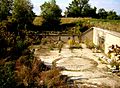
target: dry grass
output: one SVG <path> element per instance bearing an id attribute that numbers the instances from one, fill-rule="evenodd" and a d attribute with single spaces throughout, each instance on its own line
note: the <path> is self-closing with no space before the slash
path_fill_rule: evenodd
<path id="1" fill-rule="evenodd" d="M 33 22 L 34 26 L 35 25 L 41 26 L 42 25 L 42 21 L 43 21 L 42 17 L 36 17 Z"/>
<path id="2" fill-rule="evenodd" d="M 110 20 L 96 19 L 91 19 L 90 22 L 93 26 L 98 27 L 109 30 L 120 32 L 120 20 Z"/>
<path id="3" fill-rule="evenodd" d="M 44 82 L 44 85 L 48 88 L 70 88 L 67 83 L 67 76 L 63 76 L 60 74 L 60 70 L 56 69 L 52 70 L 51 70 L 44 72 L 41 73 L 41 80 L 45 81 Z"/>
<path id="4" fill-rule="evenodd" d="M 87 25 L 88 24 L 92 26 L 92 27 L 95 26 L 93 27 L 98 27 L 109 30 L 120 32 L 120 20 L 109 20 L 101 19 L 87 18 L 61 18 L 61 24 L 66 24 L 80 22 L 80 21 L 83 22 L 84 25 Z M 34 21 L 33 20 L 33 24 L 37 25 L 41 25 L 43 20 L 41 17 L 36 17 Z"/>
<path id="5" fill-rule="evenodd" d="M 78 22 L 80 21 L 80 18 L 61 18 L 61 24 L 65 24 Z"/>

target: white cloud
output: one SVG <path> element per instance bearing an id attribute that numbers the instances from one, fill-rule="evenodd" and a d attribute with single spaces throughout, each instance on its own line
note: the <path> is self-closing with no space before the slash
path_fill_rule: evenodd
<path id="1" fill-rule="evenodd" d="M 37 14 L 35 15 L 40 15 L 41 9 L 40 11 L 40 6 L 46 1 L 46 2 L 50 0 L 32 0 L 31 0 L 31 4 L 32 2 L 34 9 L 33 7 L 33 11 Z"/>
<path id="2" fill-rule="evenodd" d="M 93 6 L 96 6 L 98 9 L 103 8 L 108 11 L 109 10 L 113 10 L 117 12 L 119 15 L 120 13 L 120 7 L 119 9 L 120 5 L 120 0 L 90 0 L 89 2 L 93 8 Z M 49 0 L 31 0 L 32 4 L 33 2 L 34 7 L 33 11 L 38 15 L 40 14 L 40 5 L 41 5 L 46 1 L 51 1 Z M 66 8 L 67 6 L 68 8 L 68 6 L 70 2 L 71 4 L 72 0 L 56 0 L 56 1 L 59 6 L 63 11 L 64 12 Z"/>

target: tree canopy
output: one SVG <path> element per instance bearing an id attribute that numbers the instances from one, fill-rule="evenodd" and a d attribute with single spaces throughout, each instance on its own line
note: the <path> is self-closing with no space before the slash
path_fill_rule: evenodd
<path id="1" fill-rule="evenodd" d="M 107 10 L 106 12 L 104 8 L 102 8 L 98 10 L 98 17 L 102 19 L 106 19 L 107 17 Z"/>
<path id="2" fill-rule="evenodd" d="M 6 17 L 11 15 L 12 6 L 13 4 L 13 0 L 0 0 L 0 21 L 7 19 L 8 18 Z"/>
<path id="3" fill-rule="evenodd" d="M 67 18 L 67 16 L 70 17 L 88 17 L 97 18 L 104 19 L 108 19 L 113 20 L 111 19 L 115 20 L 120 18 L 116 13 L 117 12 L 110 10 L 112 11 L 105 11 L 105 9 L 104 8 L 100 8 L 98 11 L 98 13 L 96 13 L 97 9 L 96 7 L 93 7 L 93 9 L 89 3 L 88 4 L 89 0 L 73 0 L 69 5 L 69 6 L 65 8 L 67 9 L 64 13 Z"/>
<path id="4" fill-rule="evenodd" d="M 13 9 L 12 14 L 12 18 L 13 16 L 14 21 L 18 23 L 20 27 L 24 27 L 26 25 L 31 24 L 33 20 L 34 12 L 32 11 L 33 7 L 29 0 L 14 0 Z"/>
<path id="5" fill-rule="evenodd" d="M 116 13 L 116 12 L 111 10 L 111 11 L 108 12 L 108 14 L 107 19 L 113 20 L 112 19 L 114 20 L 119 19 Z"/>
<path id="6" fill-rule="evenodd" d="M 60 22 L 61 13 L 62 11 L 56 3 L 56 1 L 54 0 L 49 1 L 51 2 L 46 2 L 42 5 L 40 7 L 42 12 L 41 13 L 42 18 L 44 19 L 43 24 L 43 26 L 49 29 L 51 29 L 49 28 L 55 29 L 59 26 Z"/>
<path id="7" fill-rule="evenodd" d="M 91 16 L 96 15 L 95 14 L 96 12 L 96 8 L 90 8 L 92 7 L 88 4 L 89 0 L 73 0 L 71 4 L 68 5 L 70 6 L 65 8 L 67 8 L 67 13 L 65 13 L 69 15 L 67 16 L 78 17 Z M 91 14 L 92 14 L 93 15 L 91 15 Z"/>
<path id="8" fill-rule="evenodd" d="M 100 8 L 98 11 L 98 18 L 103 19 L 116 20 L 120 19 L 119 18 L 119 17 L 116 13 L 116 12 L 112 10 L 108 11 L 107 12 L 104 8 Z"/>

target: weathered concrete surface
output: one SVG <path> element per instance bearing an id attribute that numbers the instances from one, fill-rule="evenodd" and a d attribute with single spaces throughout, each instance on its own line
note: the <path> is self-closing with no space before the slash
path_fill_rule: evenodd
<path id="1" fill-rule="evenodd" d="M 95 27 L 93 27 L 93 42 L 96 46 L 100 46 L 103 45 L 103 47 L 100 47 L 104 49 L 105 54 L 107 54 L 109 50 L 109 48 L 108 50 L 109 46 L 114 45 L 116 45 L 120 46 L 120 33 L 113 31 L 111 31 L 99 28 Z M 100 42 L 102 37 L 103 40 L 101 44 Z M 91 29 L 91 31 L 92 31 L 92 30 Z"/>
<path id="2" fill-rule="evenodd" d="M 104 54 L 100 53 L 92 53 L 92 51 L 91 50 L 86 48 L 85 45 L 83 45 L 83 49 L 74 49 L 72 53 L 67 47 L 66 49 L 66 46 L 63 48 L 61 53 L 57 53 L 60 51 L 56 50 L 58 49 L 50 51 L 49 54 L 45 55 L 40 54 L 39 58 L 43 61 L 48 65 L 51 65 L 54 60 L 59 59 L 56 63 L 58 67 L 61 66 L 59 67 L 63 67 L 66 69 L 62 71 L 61 70 L 61 74 L 65 75 L 69 75 L 67 76 L 71 78 L 70 79 L 74 80 L 77 84 L 78 86 L 82 84 L 90 85 L 90 84 L 95 86 L 98 85 L 103 85 L 110 86 L 112 88 L 120 88 L 120 78 L 112 73 L 107 71 L 107 66 L 106 64 L 102 64 L 98 59 L 99 56 L 104 56 Z M 93 88 L 95 88 L 94 86 Z"/>

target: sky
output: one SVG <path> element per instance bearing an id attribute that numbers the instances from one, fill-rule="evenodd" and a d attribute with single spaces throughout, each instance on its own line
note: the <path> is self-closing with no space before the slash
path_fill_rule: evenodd
<path id="1" fill-rule="evenodd" d="M 89 0 L 89 5 L 90 3 L 91 7 L 95 7 L 94 6 L 98 8 L 98 9 L 103 8 L 107 11 L 111 10 L 116 11 L 119 16 L 120 14 L 120 0 Z M 32 2 L 34 9 L 33 7 L 33 11 L 37 14 L 35 15 L 40 15 L 40 6 L 46 1 L 47 2 L 51 0 L 31 0 L 31 4 Z M 67 6 L 68 8 L 69 4 L 70 2 L 71 4 L 72 0 L 56 0 L 57 5 L 59 5 L 59 6 L 62 10 L 62 12 L 63 10 L 62 15 L 63 13 L 66 9 Z"/>

